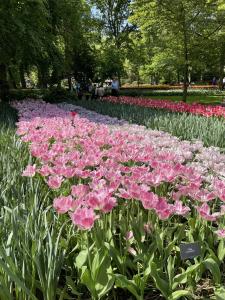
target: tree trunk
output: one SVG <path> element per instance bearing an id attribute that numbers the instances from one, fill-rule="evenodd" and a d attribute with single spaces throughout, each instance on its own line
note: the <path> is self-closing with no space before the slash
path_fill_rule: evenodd
<path id="1" fill-rule="evenodd" d="M 46 78 L 47 76 L 46 72 L 43 68 L 39 67 L 38 68 L 38 86 L 41 88 L 47 89 L 47 82 Z"/>
<path id="2" fill-rule="evenodd" d="M 137 84 L 139 88 L 140 82 L 139 71 L 138 69 L 137 76 Z"/>
<path id="3" fill-rule="evenodd" d="M 121 86 L 121 75 L 119 71 L 118 73 L 118 77 L 119 85 L 119 89 Z"/>
<path id="4" fill-rule="evenodd" d="M 15 79 L 13 75 L 13 73 L 10 67 L 8 67 L 8 72 L 10 79 L 10 81 L 14 89 L 17 89 L 17 85 Z"/>
<path id="5" fill-rule="evenodd" d="M 171 85 L 171 72 L 169 70 L 168 77 L 168 84 Z"/>
<path id="6" fill-rule="evenodd" d="M 21 86 L 23 89 L 26 89 L 27 86 L 26 85 L 25 75 L 24 66 L 21 64 L 19 67 L 20 78 Z"/>
<path id="7" fill-rule="evenodd" d="M 72 82 L 70 74 L 68 77 L 68 83 L 69 91 L 72 91 Z"/>
<path id="8" fill-rule="evenodd" d="M 2 63 L 0 65 L 0 98 L 2 101 L 6 101 L 8 100 L 9 92 L 9 87 L 7 79 L 7 72 L 6 65 Z"/>
<path id="9" fill-rule="evenodd" d="M 223 82 L 224 74 L 225 58 L 225 43 L 222 43 L 221 45 L 220 54 L 220 58 L 219 73 L 219 87 L 221 91 L 223 88 Z"/>
<path id="10" fill-rule="evenodd" d="M 39 88 L 43 88 L 43 86 L 42 75 L 39 66 L 38 69 L 38 86 Z"/>
<path id="11" fill-rule="evenodd" d="M 179 85 L 180 82 L 180 73 L 178 69 L 177 74 L 177 81 Z"/>
<path id="12" fill-rule="evenodd" d="M 186 102 L 187 100 L 187 96 L 188 80 L 188 66 L 187 62 L 185 62 L 184 69 L 184 75 L 183 90 L 183 102 Z"/>
<path id="13" fill-rule="evenodd" d="M 187 101 L 187 97 L 188 79 L 188 71 L 189 67 L 188 56 L 188 44 L 187 31 L 185 19 L 185 15 L 184 14 L 183 25 L 183 34 L 184 52 L 184 74 L 183 91 L 183 102 L 185 102 Z"/>
<path id="14" fill-rule="evenodd" d="M 51 75 L 49 83 L 50 83 L 50 87 L 54 87 L 52 86 L 57 85 L 57 88 L 60 88 L 61 86 L 61 76 L 59 74 L 58 70 L 54 67 Z"/>
<path id="15" fill-rule="evenodd" d="M 57 84 L 57 88 L 61 88 L 61 81 L 60 78 Z"/>
<path id="16" fill-rule="evenodd" d="M 188 75 L 188 84 L 190 85 L 192 81 L 191 74 L 191 72 L 189 72 Z"/>

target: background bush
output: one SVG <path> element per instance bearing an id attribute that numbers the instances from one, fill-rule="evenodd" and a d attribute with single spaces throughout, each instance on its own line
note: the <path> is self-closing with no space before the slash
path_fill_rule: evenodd
<path id="1" fill-rule="evenodd" d="M 38 99 L 42 98 L 45 101 L 51 103 L 57 103 L 70 100 L 76 100 L 77 98 L 74 91 L 72 94 L 71 92 L 63 88 L 52 88 L 48 89 L 18 89 L 10 90 L 9 100 L 22 100 L 27 98 Z"/>
<path id="2" fill-rule="evenodd" d="M 31 98 L 35 99 L 42 98 L 43 94 L 47 93 L 46 92 L 45 90 L 37 89 L 14 89 L 10 90 L 9 98 L 12 100 L 22 100 L 26 98 Z"/>
<path id="3" fill-rule="evenodd" d="M 44 93 L 43 100 L 50 103 L 58 103 L 69 100 L 77 100 L 77 98 L 75 92 L 71 92 L 65 89 L 61 88 L 51 88 L 53 89 L 49 89 L 45 94 Z"/>

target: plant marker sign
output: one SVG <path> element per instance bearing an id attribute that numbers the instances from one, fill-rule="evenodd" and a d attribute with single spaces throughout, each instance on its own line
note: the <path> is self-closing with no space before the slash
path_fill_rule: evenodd
<path id="1" fill-rule="evenodd" d="M 200 246 L 198 242 L 194 242 L 196 243 L 186 243 L 188 244 L 182 243 L 180 246 L 180 252 L 181 258 L 182 260 L 195 258 L 201 254 L 201 251 Z"/>

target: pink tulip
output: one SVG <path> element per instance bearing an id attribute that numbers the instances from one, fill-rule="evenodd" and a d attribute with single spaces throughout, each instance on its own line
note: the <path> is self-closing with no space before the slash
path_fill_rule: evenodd
<path id="1" fill-rule="evenodd" d="M 81 229 L 84 230 L 91 229 L 93 226 L 96 219 L 96 216 L 93 210 L 89 208 L 85 207 L 81 207 L 83 208 L 77 208 L 74 213 L 71 213 L 70 216 L 73 223 Z"/>
<path id="2" fill-rule="evenodd" d="M 210 192 L 206 190 L 199 190 L 195 192 L 191 191 L 189 192 L 189 196 L 190 195 L 194 198 L 202 202 L 207 202 L 211 201 L 216 198 L 216 196 L 214 192 Z"/>
<path id="3" fill-rule="evenodd" d="M 68 197 L 62 196 L 58 198 L 55 198 L 53 202 L 53 206 L 59 214 L 62 214 L 67 212 L 74 207 L 75 203 L 75 202 L 71 196 L 66 196 Z"/>
<path id="4" fill-rule="evenodd" d="M 24 171 L 23 170 L 22 176 L 31 177 L 33 177 L 35 175 L 36 171 L 36 165 L 28 165 Z"/>
<path id="5" fill-rule="evenodd" d="M 132 255 L 135 256 L 137 255 L 137 252 L 134 248 L 130 247 L 126 250 Z"/>
<path id="6" fill-rule="evenodd" d="M 171 215 L 173 211 L 173 206 L 167 203 L 166 199 L 162 197 L 161 197 L 157 203 L 155 209 L 160 219 L 165 220 L 163 219 L 168 219 Z"/>
<path id="7" fill-rule="evenodd" d="M 131 199 L 132 197 L 129 192 L 128 192 L 124 189 L 119 189 L 119 193 L 117 194 L 119 198 L 120 197 L 126 199 Z"/>
<path id="8" fill-rule="evenodd" d="M 51 166 L 50 168 L 48 165 L 43 165 L 39 171 L 38 171 L 41 175 L 45 177 L 51 174 L 52 172 Z"/>
<path id="9" fill-rule="evenodd" d="M 220 215 L 219 213 L 210 214 L 210 207 L 205 203 L 200 207 L 196 207 L 196 208 L 199 213 L 201 217 L 208 221 L 216 221 L 217 219 Z"/>
<path id="10" fill-rule="evenodd" d="M 117 201 L 115 197 L 108 197 L 102 202 L 101 206 L 101 210 L 102 212 L 107 213 L 111 211 L 117 204 Z"/>
<path id="11" fill-rule="evenodd" d="M 146 192 L 146 193 L 141 195 L 141 200 L 142 204 L 145 209 L 152 209 L 157 207 L 159 201 L 159 197 L 155 194 L 151 192 Z"/>
<path id="12" fill-rule="evenodd" d="M 174 205 L 173 206 L 173 212 L 178 215 L 183 215 L 183 216 L 187 214 L 190 210 L 190 208 L 186 206 L 183 206 L 181 201 L 176 201 Z"/>
<path id="13" fill-rule="evenodd" d="M 61 185 L 63 180 L 62 177 L 63 176 L 50 176 L 47 182 L 48 186 L 53 189 L 57 189 L 60 188 Z"/>
<path id="14" fill-rule="evenodd" d="M 225 229 L 221 229 L 214 232 L 216 233 L 219 237 L 225 238 Z"/>
<path id="15" fill-rule="evenodd" d="M 126 234 L 126 235 L 125 239 L 128 240 L 132 239 L 134 237 L 133 232 L 134 231 L 128 231 Z"/>
<path id="16" fill-rule="evenodd" d="M 71 194 L 75 197 L 80 198 L 84 196 L 88 193 L 89 189 L 90 188 L 86 185 L 82 184 L 77 184 L 79 185 L 75 185 L 71 186 Z"/>

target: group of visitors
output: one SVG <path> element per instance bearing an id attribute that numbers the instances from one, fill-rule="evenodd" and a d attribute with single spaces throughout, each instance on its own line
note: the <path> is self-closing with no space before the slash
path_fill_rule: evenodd
<path id="1" fill-rule="evenodd" d="M 109 81 L 108 84 L 104 83 L 99 84 L 93 83 L 92 83 L 90 79 L 87 83 L 81 82 L 83 83 L 80 83 L 74 80 L 72 81 L 71 90 L 75 92 L 78 98 L 78 99 L 82 99 L 84 95 L 87 99 L 95 99 L 99 98 L 100 99 L 110 92 L 111 92 L 112 96 L 119 96 L 119 87 L 120 89 L 119 81 L 117 77 L 113 77 L 112 81 Z"/>
<path id="2" fill-rule="evenodd" d="M 212 80 L 212 85 L 216 86 L 218 82 L 217 83 L 217 78 L 214 76 Z M 222 81 L 222 88 L 224 91 L 225 87 L 225 76 Z"/>

